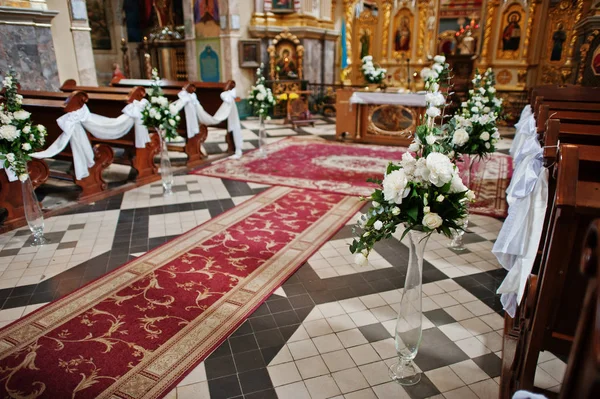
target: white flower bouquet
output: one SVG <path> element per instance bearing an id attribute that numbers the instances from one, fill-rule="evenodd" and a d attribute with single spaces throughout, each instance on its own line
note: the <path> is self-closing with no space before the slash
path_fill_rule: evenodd
<path id="1" fill-rule="evenodd" d="M 31 121 L 31 114 L 22 109 L 22 103 L 23 97 L 17 93 L 18 82 L 12 70 L 6 76 L 2 82 L 4 91 L 4 102 L 0 104 L 0 167 L 6 168 L 7 173 L 16 175 L 22 182 L 28 180 L 27 162 L 31 160 L 30 154 L 34 153 L 44 145 L 46 137 L 46 128 L 42 125 L 33 125 Z"/>
<path id="2" fill-rule="evenodd" d="M 149 95 L 149 102 L 146 107 L 142 110 L 142 120 L 144 125 L 149 128 L 151 127 L 164 132 L 164 138 L 171 139 L 178 137 L 177 131 L 177 127 L 181 119 L 178 111 L 176 107 L 169 103 L 167 98 L 163 94 L 160 84 L 160 80 L 157 69 L 152 69 L 152 83 Z"/>
<path id="3" fill-rule="evenodd" d="M 385 78 L 387 74 L 387 70 L 385 68 L 377 67 L 373 64 L 373 57 L 369 55 L 362 58 L 362 65 L 361 69 L 366 81 L 369 83 L 378 84 L 382 82 Z"/>
<path id="4" fill-rule="evenodd" d="M 355 262 L 360 265 L 365 265 L 369 254 L 375 243 L 385 238 L 390 238 L 399 224 L 403 224 L 405 228 L 402 237 L 412 230 L 417 230 L 429 233 L 438 232 L 452 238 L 452 230 L 462 230 L 463 220 L 467 215 L 467 204 L 475 199 L 474 193 L 463 184 L 457 169 L 448 156 L 438 152 L 431 152 L 424 158 L 421 153 L 416 153 L 414 157 L 410 152 L 405 152 L 399 164 L 389 163 L 384 180 L 376 182 L 381 186 L 370 195 L 372 206 L 367 213 L 361 216 L 357 226 L 361 231 L 359 236 L 350 244 L 350 251 L 355 254 Z"/>
<path id="5" fill-rule="evenodd" d="M 276 100 L 270 88 L 266 87 L 264 76 L 262 74 L 262 70 L 263 64 L 261 64 L 261 68 L 257 68 L 257 79 L 255 85 L 250 88 L 248 103 L 252 106 L 254 116 L 261 116 L 266 119 L 268 118 L 269 111 L 276 105 Z"/>
<path id="6" fill-rule="evenodd" d="M 456 153 L 474 155 L 482 157 L 495 151 L 495 145 L 500 138 L 497 126 L 497 121 L 502 112 L 502 100 L 496 97 L 495 78 L 492 70 L 488 68 L 483 77 L 477 70 L 473 82 L 474 88 L 469 91 L 469 99 L 461 104 L 461 111 L 449 121 L 447 129 L 450 133 L 449 140 Z"/>

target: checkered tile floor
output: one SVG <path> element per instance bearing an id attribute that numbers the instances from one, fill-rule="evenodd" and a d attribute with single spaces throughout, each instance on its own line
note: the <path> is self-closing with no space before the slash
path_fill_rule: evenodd
<path id="1" fill-rule="evenodd" d="M 405 388 L 389 380 L 388 367 L 396 357 L 393 335 L 397 310 L 405 278 L 408 249 L 398 236 L 375 246 L 368 267 L 356 267 L 346 245 L 352 240 L 352 221 L 343 228 L 242 324 L 239 329 L 178 385 L 166 398 L 248 398 L 349 398 L 431 398 L 490 399 L 498 396 L 503 321 L 500 304 L 495 292 L 505 274 L 490 251 L 502 223 L 490 217 L 472 215 L 465 239 L 467 251 L 455 252 L 447 248 L 448 238 L 432 235 L 427 245 L 423 270 L 423 292 L 424 326 L 422 342 L 415 363 L 424 374 L 420 384 Z M 269 186 L 191 175 L 175 176 L 174 196 L 163 198 L 160 183 L 153 183 L 46 220 L 46 231 L 53 244 L 32 249 L 27 228 L 0 234 L 0 327 L 72 291 L 155 247 L 250 198 Z M 535 381 L 536 387 L 558 392 L 566 364 L 549 353 L 541 353 Z M 278 121 L 270 121 L 267 126 L 268 139 L 278 140 L 293 134 L 333 137 L 335 130 L 334 120 L 322 119 L 315 126 L 294 130 Z M 224 130 L 211 129 L 204 149 L 210 154 L 222 153 L 226 148 Z M 257 121 L 243 121 L 245 149 L 255 148 L 257 144 Z M 500 147 L 503 152 L 511 145 L 507 139 Z"/>

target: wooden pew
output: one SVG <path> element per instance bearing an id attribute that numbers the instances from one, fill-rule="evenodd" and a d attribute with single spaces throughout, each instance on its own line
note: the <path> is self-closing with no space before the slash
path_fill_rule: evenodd
<path id="1" fill-rule="evenodd" d="M 580 271 L 587 281 L 584 300 L 572 349 L 569 357 L 560 395 L 560 399 L 569 399 L 573 398 L 590 399 L 600 397 L 600 219 L 596 219 L 591 225 L 584 240 L 584 245 L 580 265 Z"/>
<path id="2" fill-rule="evenodd" d="M 88 133 L 88 137 L 91 143 L 107 144 L 113 147 L 122 148 L 125 150 L 125 158 L 122 162 L 132 167 L 136 172 L 135 182 L 140 185 L 161 179 L 157 172 L 157 167 L 154 162 L 154 157 L 160 152 L 159 143 L 159 139 L 156 133 L 150 133 L 151 141 L 146 144 L 145 148 L 136 148 L 135 143 L 135 130 L 132 128 L 129 133 L 119 139 L 113 140 L 107 140 L 99 139 Z M 141 100 L 145 95 L 145 89 L 141 87 L 129 89 L 128 95 L 120 94 L 104 94 L 100 93 L 90 94 L 83 92 L 73 92 L 82 94 L 91 112 L 107 117 L 114 118 L 120 116 L 124 107 L 135 100 Z M 20 91 L 24 98 L 44 100 L 59 100 L 66 101 L 72 93 L 32 91 Z"/>
<path id="3" fill-rule="evenodd" d="M 0 170 L 0 206 L 6 210 L 6 216 L 1 224 L 3 229 L 10 230 L 26 223 L 24 212 L 22 190 L 21 185 L 23 184 L 18 180 L 10 182 L 4 170 Z M 34 159 L 28 162 L 28 169 L 30 178 L 34 188 L 35 188 L 46 182 L 49 176 L 49 170 L 45 160 Z"/>
<path id="4" fill-rule="evenodd" d="M 205 125 L 200 125 L 200 132 L 191 139 L 187 139 L 187 134 L 185 116 L 185 112 L 180 112 L 181 120 L 178 127 L 178 132 L 181 137 L 185 139 L 185 145 L 179 145 L 175 143 L 168 144 L 168 151 L 185 152 L 188 158 L 186 164 L 187 167 L 192 168 L 200 165 L 205 162 L 206 157 L 202 152 L 201 147 L 208 135 L 208 129 Z M 91 95 L 94 94 L 107 94 L 111 95 L 129 93 L 132 87 L 126 86 L 112 87 L 102 86 L 104 87 L 77 86 L 75 80 L 69 79 L 61 86 L 60 90 L 64 92 L 69 93 L 77 90 L 84 91 Z M 178 88 L 173 88 L 163 89 L 163 93 L 167 99 L 171 102 L 178 100 L 178 93 L 185 88 L 188 92 L 193 93 L 197 91 L 195 85 L 183 85 Z M 147 88 L 150 81 L 142 80 Z M 219 95 L 219 107 L 222 102 Z M 201 100 L 204 107 L 204 100 Z M 211 102 L 210 107 L 214 107 Z"/>
<path id="5" fill-rule="evenodd" d="M 572 343 L 578 316 L 583 299 L 583 281 L 574 268 L 569 266 L 572 260 L 580 258 L 580 249 L 579 245 L 591 218 L 600 217 L 600 178 L 587 172 L 595 170 L 600 167 L 600 154 L 598 147 L 561 144 L 551 175 L 556 178 L 554 195 L 552 195 L 552 185 L 549 186 L 549 202 L 545 224 L 547 229 L 539 262 L 528 282 L 525 295 L 514 320 L 505 316 L 505 332 L 503 342 L 503 361 L 500 398 L 509 398 L 518 389 L 532 390 L 539 351 L 548 350 L 555 354 L 567 356 Z"/>
<path id="6" fill-rule="evenodd" d="M 47 128 L 47 136 L 45 144 L 45 148 L 51 145 L 62 133 L 62 131 L 55 121 L 66 112 L 71 112 L 81 108 L 86 103 L 87 99 L 85 93 L 79 92 L 75 92 L 70 95 L 66 101 L 62 101 L 58 99 L 39 99 L 23 98 L 23 108 L 32 113 L 36 123 L 41 123 Z M 73 176 L 74 182 L 82 189 L 79 198 L 83 200 L 92 200 L 99 197 L 102 192 L 107 189 L 107 185 L 102 176 L 102 172 L 112 163 L 114 156 L 113 151 L 109 145 L 105 144 L 96 144 L 93 148 L 95 155 L 95 163 L 89 170 L 89 176 L 80 180 Z M 72 162 L 72 155 L 69 145 L 63 151 L 58 157 Z"/>

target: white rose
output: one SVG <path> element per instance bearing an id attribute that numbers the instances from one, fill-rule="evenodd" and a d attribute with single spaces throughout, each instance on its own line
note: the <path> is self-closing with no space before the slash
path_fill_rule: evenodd
<path id="1" fill-rule="evenodd" d="M 483 108 L 483 112 L 485 113 L 489 113 L 491 111 L 489 107 L 488 108 L 487 106 Z"/>
<path id="2" fill-rule="evenodd" d="M 490 136 L 495 139 L 499 139 L 500 137 L 500 135 L 498 131 L 495 132 Z"/>
<path id="3" fill-rule="evenodd" d="M 381 205 L 380 203 L 376 201 L 372 201 L 372 206 L 376 208 L 380 207 Z"/>
<path id="4" fill-rule="evenodd" d="M 415 142 L 413 142 L 409 145 L 408 149 L 409 151 L 416 152 L 420 149 L 420 144 Z"/>
<path id="5" fill-rule="evenodd" d="M 444 70 L 444 66 L 436 63 L 432 65 L 432 69 L 437 73 L 439 74 L 440 73 Z"/>
<path id="6" fill-rule="evenodd" d="M 0 127 L 0 138 L 6 139 L 6 140 L 11 142 L 15 140 L 18 136 L 19 137 L 20 133 L 14 125 L 5 125 Z"/>
<path id="7" fill-rule="evenodd" d="M 490 87 L 489 89 L 488 87 L 488 92 L 493 93 L 497 92 L 496 91 L 496 88 L 494 87 Z"/>
<path id="8" fill-rule="evenodd" d="M 27 126 L 25 126 L 22 130 L 23 133 L 28 134 L 30 133 L 31 129 L 29 125 Z"/>
<path id="9" fill-rule="evenodd" d="M 260 92 L 256 95 L 256 99 L 259 101 L 264 101 L 265 97 L 265 95 L 261 92 Z"/>
<path id="10" fill-rule="evenodd" d="M 424 217 L 422 221 L 423 225 L 428 228 L 432 230 L 436 229 L 442 225 L 443 221 L 441 217 L 436 213 L 427 213 Z"/>
<path id="11" fill-rule="evenodd" d="M 160 120 L 161 118 L 161 117 L 160 113 L 156 112 L 154 116 L 155 119 Z"/>
<path id="12" fill-rule="evenodd" d="M 18 120 L 25 120 L 29 118 L 31 114 L 28 112 L 24 110 L 20 110 L 15 112 L 14 111 L 13 117 Z"/>
<path id="13" fill-rule="evenodd" d="M 423 80 L 427 80 L 431 75 L 432 70 L 429 68 L 426 67 L 421 70 L 420 75 Z"/>
<path id="14" fill-rule="evenodd" d="M 472 113 L 478 113 L 479 111 L 478 107 L 474 106 L 476 107 L 472 107 L 471 110 Z"/>
<path id="15" fill-rule="evenodd" d="M 37 125 L 37 129 L 41 134 L 42 132 L 42 134 L 46 132 L 46 130 L 45 126 L 44 126 L 40 124 Z"/>
<path id="16" fill-rule="evenodd" d="M 464 184 L 461 178 L 458 173 L 455 173 L 452 177 L 451 184 L 449 192 L 452 193 L 457 193 L 466 191 L 468 189 Z"/>
<path id="17" fill-rule="evenodd" d="M 494 104 L 496 107 L 500 107 L 501 106 L 503 101 L 502 99 L 494 98 L 493 100 Z"/>
<path id="18" fill-rule="evenodd" d="M 367 257 L 363 254 L 361 253 L 357 253 L 354 260 L 356 265 L 363 267 L 368 265 L 368 261 Z"/>
<path id="19" fill-rule="evenodd" d="M 462 108 L 466 108 L 468 106 L 467 102 L 462 102 L 461 105 Z"/>
<path id="20" fill-rule="evenodd" d="M 481 94 L 485 94 L 486 92 L 485 88 L 483 87 L 481 87 L 478 89 Z"/>
<path id="21" fill-rule="evenodd" d="M 430 213 L 430 208 L 429 206 L 425 206 L 423 209 L 423 211 L 425 214 Z"/>
<path id="22" fill-rule="evenodd" d="M 28 143 L 23 143 L 22 145 L 22 149 L 25 151 L 30 151 L 31 149 L 31 145 Z"/>
<path id="23" fill-rule="evenodd" d="M 374 229 L 378 231 L 383 227 L 383 223 L 379 220 L 377 220 L 373 225 Z"/>
<path id="24" fill-rule="evenodd" d="M 489 142 L 486 142 L 485 145 L 486 149 L 490 149 L 491 146 Z"/>
<path id="25" fill-rule="evenodd" d="M 391 209 L 391 213 L 395 216 L 399 215 L 401 211 L 400 208 L 396 207 L 394 207 Z"/>
<path id="26" fill-rule="evenodd" d="M 479 138 L 484 141 L 488 141 L 490 138 L 490 136 L 488 132 L 484 132 L 480 134 Z"/>
<path id="27" fill-rule="evenodd" d="M 434 118 L 440 116 L 441 112 L 438 108 L 434 107 L 429 107 L 426 112 L 426 113 L 429 117 Z"/>
<path id="28" fill-rule="evenodd" d="M 393 171 L 384 178 L 383 183 L 383 189 L 384 199 L 390 203 L 401 204 L 403 199 L 408 195 L 410 191 L 407 187 L 408 181 L 403 169 Z"/>
<path id="29" fill-rule="evenodd" d="M 429 170 L 427 167 L 427 162 L 425 158 L 419 158 L 417 161 L 415 170 L 414 175 L 417 180 L 428 181 L 429 177 Z"/>
<path id="30" fill-rule="evenodd" d="M 468 190 L 466 193 L 466 198 L 471 202 L 473 202 L 475 199 L 475 194 L 472 190 Z"/>
<path id="31" fill-rule="evenodd" d="M 427 156 L 426 161 L 427 168 L 429 171 L 429 175 L 428 180 L 437 187 L 441 187 L 445 184 L 451 181 L 454 169 L 454 167 L 450 160 L 446 155 L 439 153 L 431 153 Z"/>
<path id="32" fill-rule="evenodd" d="M 34 141 L 35 140 L 35 136 L 32 134 L 30 134 L 29 139 L 30 141 Z"/>
<path id="33" fill-rule="evenodd" d="M 22 182 L 26 182 L 29 177 L 27 173 L 24 173 L 19 175 L 19 180 Z"/>
<path id="34" fill-rule="evenodd" d="M 440 194 L 436 199 L 437 202 L 443 202 L 445 197 L 444 196 Z"/>
<path id="35" fill-rule="evenodd" d="M 457 146 L 461 146 L 468 142 L 469 138 L 469 136 L 468 132 L 464 129 L 462 128 L 458 128 L 454 133 L 452 139 L 452 143 Z"/>
<path id="36" fill-rule="evenodd" d="M 446 57 L 442 55 L 435 55 L 433 59 L 435 63 L 443 64 L 445 63 Z"/>
<path id="37" fill-rule="evenodd" d="M 428 135 L 427 137 L 426 135 L 426 140 L 427 144 L 432 145 L 436 142 L 436 137 L 432 135 Z"/>
<path id="38" fill-rule="evenodd" d="M 158 97 L 151 97 L 151 103 L 158 103 L 159 101 Z"/>
<path id="39" fill-rule="evenodd" d="M 168 120 L 170 121 L 168 121 L 171 126 L 174 127 L 176 124 L 175 120 L 171 119 Z"/>
<path id="40" fill-rule="evenodd" d="M 5 155 L 6 159 L 9 163 L 13 163 L 15 160 L 15 155 L 13 153 L 9 153 Z"/>

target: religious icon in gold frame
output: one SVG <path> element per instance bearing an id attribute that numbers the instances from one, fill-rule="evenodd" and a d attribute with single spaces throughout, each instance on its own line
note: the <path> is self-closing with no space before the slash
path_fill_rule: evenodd
<path id="1" fill-rule="evenodd" d="M 517 3 L 513 3 L 502 13 L 502 23 L 499 36 L 497 58 L 504 59 L 518 59 L 520 54 L 520 50 L 522 42 L 522 36 L 525 31 L 523 25 L 525 12 L 522 6 Z"/>
<path id="2" fill-rule="evenodd" d="M 273 0 L 272 3 L 272 7 L 271 11 L 274 13 L 290 13 L 294 12 L 294 0 Z"/>
<path id="3" fill-rule="evenodd" d="M 260 66 L 261 55 L 260 44 L 260 39 L 251 39 L 247 40 L 239 40 L 239 63 L 240 67 L 245 68 L 255 68 Z"/>

